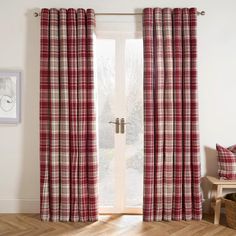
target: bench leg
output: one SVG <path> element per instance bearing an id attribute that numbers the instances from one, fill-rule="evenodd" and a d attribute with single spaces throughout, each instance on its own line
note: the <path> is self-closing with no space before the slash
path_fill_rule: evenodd
<path id="1" fill-rule="evenodd" d="M 220 185 L 218 185 L 217 188 L 216 200 L 215 211 L 214 220 L 214 224 L 219 224 L 220 220 L 221 206 L 221 199 L 220 199 L 222 196 L 222 186 Z"/>
<path id="2" fill-rule="evenodd" d="M 217 199 L 216 201 L 215 210 L 214 220 L 214 224 L 219 224 L 220 220 L 221 206 L 221 199 Z"/>

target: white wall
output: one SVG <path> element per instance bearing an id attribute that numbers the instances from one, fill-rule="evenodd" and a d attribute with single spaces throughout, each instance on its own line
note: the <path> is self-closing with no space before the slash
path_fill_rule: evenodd
<path id="1" fill-rule="evenodd" d="M 216 174 L 217 170 L 216 163 L 215 142 L 227 146 L 236 143 L 235 133 L 236 127 L 236 111 L 235 107 L 236 95 L 236 11 L 236 0 L 200 0 L 196 1 L 190 0 L 134 0 L 130 1 L 124 0 L 75 0 L 71 1 L 65 0 L 11 0 L 5 1 L 1 0 L 0 5 L 0 69 L 16 69 L 22 71 L 22 122 L 18 125 L 0 125 L 0 212 L 37 212 L 39 208 L 39 25 L 40 19 L 33 17 L 33 10 L 45 7 L 73 7 L 94 8 L 96 12 L 129 12 L 140 11 L 145 7 L 190 7 L 194 6 L 201 10 L 205 10 L 207 15 L 198 18 L 198 43 L 199 91 L 201 146 L 202 176 L 206 174 Z M 118 28 L 123 20 L 122 27 L 128 29 L 134 26 L 135 17 L 98 17 L 97 22 L 97 30 L 108 28 Z"/>

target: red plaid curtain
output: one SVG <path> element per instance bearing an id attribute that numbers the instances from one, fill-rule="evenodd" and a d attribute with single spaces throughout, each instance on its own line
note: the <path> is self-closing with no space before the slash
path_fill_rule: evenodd
<path id="1" fill-rule="evenodd" d="M 62 221 L 96 221 L 98 216 L 97 197 L 97 168 L 95 124 L 93 91 L 94 87 L 93 74 L 93 34 L 95 22 L 94 11 L 90 9 L 86 11 L 82 9 L 74 10 L 76 9 L 42 9 L 41 14 L 41 64 L 40 87 L 40 148 L 41 216 L 41 220 Z"/>
<path id="2" fill-rule="evenodd" d="M 157 8 L 154 9 L 148 8 L 144 10 L 143 20 L 144 46 L 144 117 L 145 121 L 144 136 L 145 155 L 144 168 L 144 207 L 143 212 L 145 221 L 176 220 L 201 220 L 201 214 L 200 171 L 199 150 L 198 117 L 197 88 L 197 69 L 196 65 L 197 55 L 196 34 L 197 10 L 194 8 L 189 9 L 185 8 L 183 9 L 177 8 L 172 10 L 168 8 L 163 9 Z"/>

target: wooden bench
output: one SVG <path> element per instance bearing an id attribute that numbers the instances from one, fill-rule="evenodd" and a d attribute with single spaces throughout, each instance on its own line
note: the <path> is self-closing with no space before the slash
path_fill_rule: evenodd
<path id="1" fill-rule="evenodd" d="M 221 180 L 215 177 L 209 176 L 207 176 L 208 181 L 212 184 L 211 195 L 212 198 L 212 193 L 214 193 L 214 202 L 211 202 L 211 206 L 214 210 L 214 224 L 219 224 L 220 219 L 220 215 L 222 199 L 220 199 L 224 196 L 222 195 L 223 189 L 236 189 L 236 180 Z"/>

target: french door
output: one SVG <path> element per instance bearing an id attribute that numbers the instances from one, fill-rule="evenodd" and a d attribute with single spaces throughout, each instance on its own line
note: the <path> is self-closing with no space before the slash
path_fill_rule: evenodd
<path id="1" fill-rule="evenodd" d="M 141 36 L 133 34 L 103 33 L 98 33 L 96 41 L 97 85 L 98 128 L 99 156 L 99 195 L 100 213 L 142 213 L 143 185 L 143 46 Z"/>

